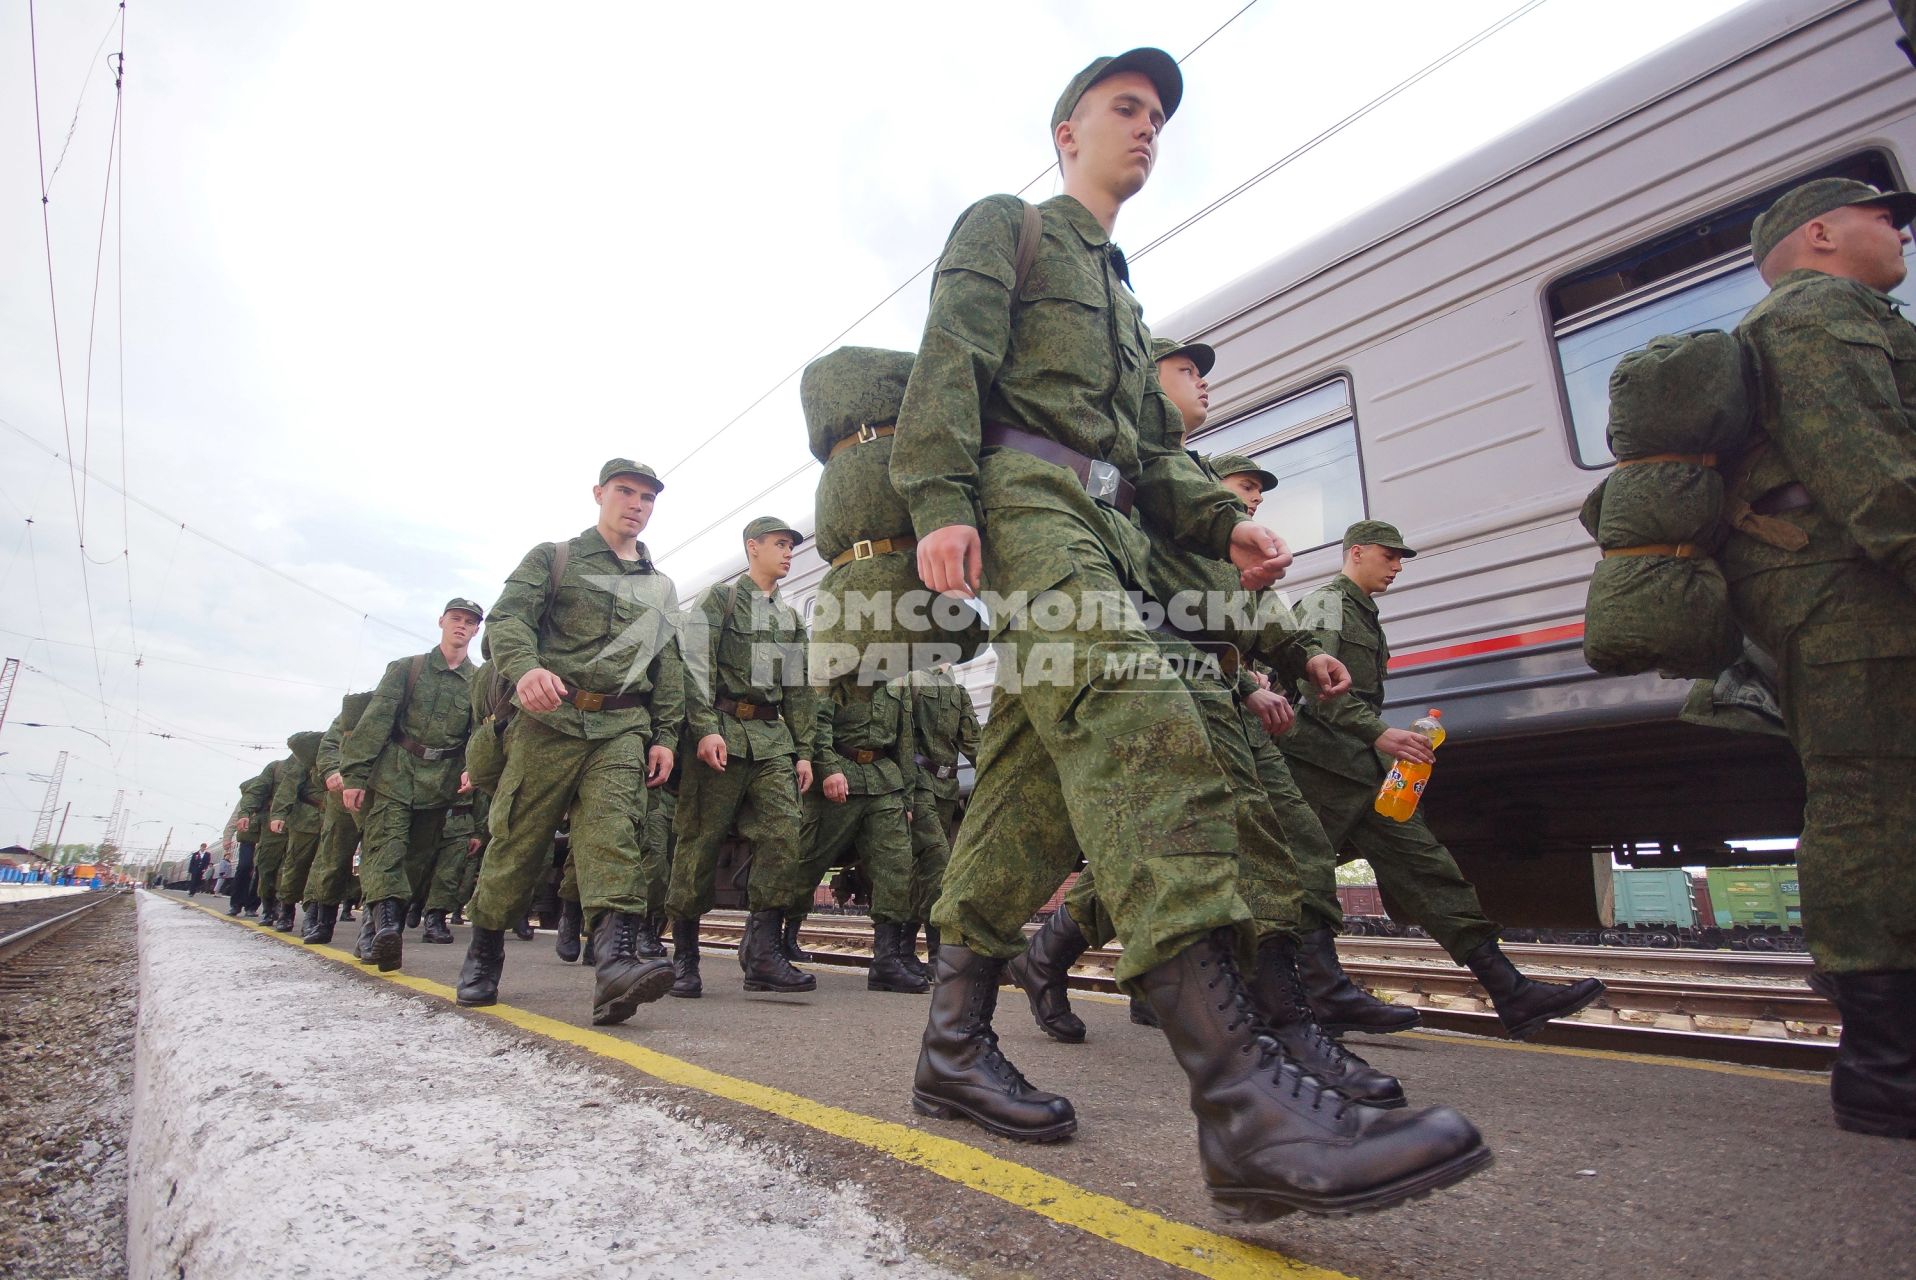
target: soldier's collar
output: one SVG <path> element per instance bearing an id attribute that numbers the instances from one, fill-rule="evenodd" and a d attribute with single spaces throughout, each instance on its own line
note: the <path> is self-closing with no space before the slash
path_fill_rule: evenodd
<path id="1" fill-rule="evenodd" d="M 1061 194 L 1045 202 L 1045 206 L 1053 209 L 1062 214 L 1067 222 L 1088 245 L 1100 247 L 1110 242 L 1110 235 L 1103 226 L 1082 203 L 1070 196 Z"/>
<path id="2" fill-rule="evenodd" d="M 1374 599 L 1345 574 L 1340 571 L 1334 582 L 1344 594 L 1374 614 L 1378 612 L 1378 606 Z"/>

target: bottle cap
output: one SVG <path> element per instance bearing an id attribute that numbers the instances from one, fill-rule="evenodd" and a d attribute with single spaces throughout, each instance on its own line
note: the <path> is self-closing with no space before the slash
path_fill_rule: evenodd
<path id="1" fill-rule="evenodd" d="M 1428 711 L 1428 714 L 1431 718 L 1440 719 L 1442 714 L 1440 709 L 1433 708 Z"/>

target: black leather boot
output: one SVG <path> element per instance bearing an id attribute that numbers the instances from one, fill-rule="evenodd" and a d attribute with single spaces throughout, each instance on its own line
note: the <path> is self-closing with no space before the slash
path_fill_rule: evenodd
<path id="1" fill-rule="evenodd" d="M 1160 1024 L 1147 1003 L 1134 996 L 1129 1000 L 1129 1019 L 1133 1024 L 1156 1029 L 1160 1029 Z"/>
<path id="2" fill-rule="evenodd" d="M 1453 1183 L 1491 1162 L 1491 1153 L 1472 1124 L 1451 1108 L 1389 1110 L 1355 1104 L 1297 1065 L 1263 1029 L 1234 957 L 1235 935 L 1222 928 L 1140 977 L 1136 985 L 1157 1016 L 1190 1085 L 1190 1101 L 1198 1122 L 1201 1165 L 1216 1210 L 1228 1219 L 1255 1223 L 1297 1210 L 1336 1215 L 1380 1209 Z"/>
<path id="3" fill-rule="evenodd" d="M 354 949 L 355 958 L 366 964 L 374 963 L 375 957 L 373 943 L 377 931 L 375 913 L 369 908 L 361 910 L 360 917 L 361 928 Z"/>
<path id="4" fill-rule="evenodd" d="M 1067 981 L 1071 966 L 1090 944 L 1062 903 L 1044 922 L 1028 942 L 1025 952 L 1007 964 L 1008 977 L 1025 993 L 1039 1028 L 1056 1041 L 1072 1044 L 1083 1043 L 1087 1028 L 1070 1007 Z"/>
<path id="5" fill-rule="evenodd" d="M 408 904 L 405 921 L 405 928 L 417 928 L 421 926 L 423 919 L 423 903 L 414 901 Z"/>
<path id="6" fill-rule="evenodd" d="M 812 957 L 800 947 L 798 938 L 805 916 L 791 917 L 787 916 L 784 920 L 778 945 L 780 952 L 787 961 L 794 965 L 811 961 Z"/>
<path id="7" fill-rule="evenodd" d="M 307 944 L 318 945 L 329 944 L 333 938 L 337 922 L 338 912 L 338 904 L 320 904 L 314 909 L 316 913 L 309 928 L 303 939 Z"/>
<path id="8" fill-rule="evenodd" d="M 667 994 L 674 997 L 689 999 L 702 998 L 702 980 L 700 974 L 700 953 L 698 920 L 680 920 L 672 921 L 674 983 Z"/>
<path id="9" fill-rule="evenodd" d="M 1316 1023 L 1296 967 L 1296 946 L 1288 937 L 1272 936 L 1259 940 L 1257 966 L 1250 985 L 1253 1000 L 1271 1035 L 1300 1066 L 1352 1100 L 1391 1109 L 1408 1105 L 1399 1080 L 1370 1066 L 1362 1058 L 1344 1048 Z"/>
<path id="10" fill-rule="evenodd" d="M 1592 1003 L 1606 991 L 1602 982 L 1590 977 L 1566 984 L 1532 980 L 1521 973 L 1501 950 L 1495 938 L 1480 945 L 1466 957 L 1466 963 L 1491 999 L 1509 1038 L 1525 1040 L 1550 1020 L 1571 1015 Z"/>
<path id="11" fill-rule="evenodd" d="M 812 992 L 817 988 L 815 976 L 794 968 L 781 949 L 783 928 L 782 913 L 778 908 L 750 912 L 739 952 L 740 965 L 744 975 L 743 989 L 747 992 L 765 992 L 787 994 Z"/>
<path id="12" fill-rule="evenodd" d="M 661 935 L 664 925 L 663 916 L 653 913 L 648 913 L 643 917 L 644 925 L 639 941 L 640 949 L 639 953 L 642 957 L 663 959 L 668 957 L 668 952 Z"/>
<path id="13" fill-rule="evenodd" d="M 1318 1025 L 1332 1036 L 1353 1032 L 1384 1034 L 1406 1030 L 1418 1026 L 1421 1020 L 1417 1010 L 1380 1001 L 1350 979 L 1339 963 L 1334 934 L 1327 927 L 1302 934 L 1297 958 L 1299 972 Z"/>
<path id="14" fill-rule="evenodd" d="M 629 1019 L 640 1005 L 661 999 L 674 984 L 674 967 L 663 958 L 640 956 L 637 947 L 646 922 L 637 913 L 606 911 L 601 915 L 594 930 L 595 974 L 593 1024 L 612 1025 Z"/>
<path id="15" fill-rule="evenodd" d="M 303 907 L 302 921 L 299 927 L 302 942 L 311 943 L 318 924 L 318 919 L 320 907 L 318 903 L 308 902 Z"/>
<path id="16" fill-rule="evenodd" d="M 451 924 L 455 926 L 465 925 L 466 921 L 461 907 L 455 907 L 451 914 Z"/>
<path id="17" fill-rule="evenodd" d="M 555 951 L 561 962 L 572 963 L 579 960 L 581 953 L 582 908 L 578 902 L 561 899 L 560 914 L 555 936 Z"/>
<path id="18" fill-rule="evenodd" d="M 904 926 L 896 923 L 874 922 L 873 960 L 868 973 L 868 990 L 922 995 L 930 985 L 904 958 Z"/>
<path id="19" fill-rule="evenodd" d="M 939 948 L 934 961 L 935 977 L 928 1021 L 915 1074 L 912 1101 L 917 1113 L 943 1119 L 964 1118 L 1000 1136 L 1023 1141 L 1050 1142 L 1068 1138 L 1076 1129 L 1075 1111 L 1068 1099 L 1035 1089 L 1004 1056 L 991 1024 L 1005 963 L 955 945 Z"/>
<path id="20" fill-rule="evenodd" d="M 588 931 L 584 936 L 580 958 L 582 964 L 590 966 L 596 963 L 593 935 Z"/>
<path id="21" fill-rule="evenodd" d="M 496 1003 L 505 955 L 504 930 L 483 928 L 475 924 L 460 975 L 456 993 L 457 1004 L 467 1007 L 489 1006 Z"/>
<path id="22" fill-rule="evenodd" d="M 339 923 L 353 923 L 356 918 L 353 908 L 354 902 L 348 902 L 341 905 L 339 919 Z"/>
<path id="23" fill-rule="evenodd" d="M 425 912 L 421 939 L 422 943 L 437 944 L 451 944 L 454 939 L 447 922 L 447 911 L 439 909 L 430 909 Z"/>
<path id="24" fill-rule="evenodd" d="M 292 933 L 297 931 L 297 921 L 298 903 L 289 900 L 281 903 L 273 925 L 276 931 L 284 933 Z"/>
<path id="25" fill-rule="evenodd" d="M 269 898 L 261 898 L 257 904 L 254 913 L 256 918 L 262 925 L 270 927 L 277 916 L 277 900 Z"/>
<path id="26" fill-rule="evenodd" d="M 908 921 L 900 925 L 900 958 L 904 965 L 928 983 L 930 978 L 928 966 L 917 958 L 917 945 L 920 922 Z"/>
<path id="27" fill-rule="evenodd" d="M 512 926 L 512 931 L 517 940 L 530 942 L 534 939 L 535 932 L 528 915 L 521 914 L 514 922 Z"/>
<path id="28" fill-rule="evenodd" d="M 1843 1025 L 1838 1057 L 1831 1078 L 1831 1097 L 1836 1124 L 1847 1131 L 1886 1137 L 1916 1138 L 1916 970 L 1839 973 L 1827 975 L 1836 990 Z"/>
<path id="29" fill-rule="evenodd" d="M 383 900 L 374 904 L 369 914 L 375 919 L 375 932 L 371 949 L 379 970 L 383 972 L 395 970 L 401 967 L 403 947 L 403 932 L 407 906 L 405 900 L 396 898 Z"/>

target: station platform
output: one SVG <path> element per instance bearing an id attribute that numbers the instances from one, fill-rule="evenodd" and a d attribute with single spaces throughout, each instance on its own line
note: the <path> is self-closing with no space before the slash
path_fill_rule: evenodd
<path id="1" fill-rule="evenodd" d="M 332 1200 L 351 1207 L 370 1184 L 402 1198 L 408 1179 L 455 1183 L 477 1166 L 498 1196 L 500 1152 L 577 1148 L 569 1169 L 596 1158 L 583 1140 L 610 1125 L 615 1098 L 656 1114 L 630 1131 L 620 1166 L 571 1180 L 569 1195 L 638 1198 L 665 1223 L 680 1202 L 706 1235 L 668 1267 L 572 1239 L 548 1244 L 603 1274 L 747 1275 L 743 1259 L 796 1246 L 749 1238 L 783 1222 L 795 1178 L 821 1215 L 781 1274 L 1138 1277 L 1183 1275 L 1402 1278 L 1661 1275 L 1916 1276 L 1916 1144 L 1847 1134 L 1833 1127 L 1822 1075 L 1419 1032 L 1347 1042 L 1404 1083 L 1414 1105 L 1449 1103 L 1473 1118 L 1496 1153 L 1496 1165 L 1456 1187 L 1382 1213 L 1334 1220 L 1295 1215 L 1251 1229 L 1218 1223 L 1203 1192 L 1183 1078 L 1158 1033 L 1131 1024 L 1121 999 L 1074 994 L 1090 1033 L 1085 1045 L 1057 1045 L 1035 1028 L 1018 991 L 1005 989 L 996 1023 L 1007 1054 L 1036 1085 L 1069 1095 L 1081 1121 L 1074 1140 L 1045 1147 L 1002 1141 L 968 1124 L 922 1119 L 908 1104 L 926 998 L 867 992 L 862 973 L 817 966 L 818 992 L 807 997 L 744 995 L 731 954 L 707 949 L 704 999 L 658 1001 L 618 1028 L 590 1027 L 590 970 L 558 961 L 548 931 L 529 944 L 509 938 L 500 1006 L 459 1012 L 451 1001 L 466 942 L 427 947 L 408 931 L 404 971 L 386 976 L 355 962 L 345 946 L 308 947 L 175 894 L 146 893 L 141 912 L 143 975 L 198 947 L 270 975 L 237 1025 L 214 1018 L 168 1027 L 173 1037 L 241 1035 L 265 1072 L 293 1051 L 341 1066 L 322 1082 L 288 1081 L 303 1108 L 331 1101 L 312 1143 L 293 1133 L 275 1146 L 274 1166 L 307 1186 L 343 1178 Z M 407 1080 L 432 1080 L 470 1108 L 422 1138 L 438 1155 L 425 1161 L 411 1136 L 396 1155 L 373 1147 L 344 1169 L 331 1151 L 363 1118 L 403 1104 L 367 1070 L 355 1074 L 321 1013 L 344 998 L 370 1028 L 398 1019 L 413 1032 L 378 1036 L 413 1057 Z M 495 1055 L 495 1041 L 536 1050 L 564 1104 L 528 1117 L 535 1131 L 502 1134 L 490 1114 L 509 1109 L 456 1063 Z M 340 1222 L 338 1208 L 280 1225 L 255 1217 L 254 1244 L 276 1243 L 249 1274 L 305 1274 L 272 1266 L 279 1242 L 321 1251 L 317 1274 L 356 1274 L 333 1263 L 377 1246 L 378 1224 Z M 173 1204 L 159 1204 L 136 1105 L 132 1231 L 156 1260 L 178 1251 L 194 1178 L 174 1176 Z M 490 1225 L 429 1196 L 419 1212 L 455 1215 L 439 1254 L 481 1260 Z M 401 1233 L 384 1272 L 455 1273 L 426 1262 L 404 1214 L 385 1213 L 385 1229 Z M 543 1274 L 541 1245 L 523 1240 L 536 1217 L 512 1230 L 516 1274 Z M 226 1122 L 244 1130 L 261 1101 L 259 1089 L 225 1103 Z M 688 1137 L 717 1148 L 712 1166 L 672 1165 Z M 755 1179 L 767 1187 L 765 1221 L 712 1205 L 750 1205 Z M 193 1146 L 172 1135 L 167 1158 L 191 1163 Z M 142 985 L 142 1069 L 149 1065 L 147 993 Z M 536 1178 L 544 1164 L 523 1161 L 517 1176 Z M 514 1203 L 551 1202 L 530 1187 Z"/>

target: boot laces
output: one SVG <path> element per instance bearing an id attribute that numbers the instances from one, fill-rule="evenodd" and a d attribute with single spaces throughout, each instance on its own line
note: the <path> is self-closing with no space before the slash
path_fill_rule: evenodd
<path id="1" fill-rule="evenodd" d="M 1310 1007 L 1307 994 L 1294 963 L 1277 966 L 1278 990 L 1293 1024 L 1305 1027 L 1318 1052 L 1341 1068 L 1347 1068 L 1353 1064 L 1364 1067 L 1369 1065 L 1359 1056 L 1352 1052 L 1324 1030 Z"/>
<path id="2" fill-rule="evenodd" d="M 1211 958 L 1199 962 L 1201 967 L 1215 966 L 1218 972 L 1207 985 L 1214 990 L 1222 983 L 1226 991 L 1226 1000 L 1215 1007 L 1220 1011 L 1232 1010 L 1233 1019 L 1227 1026 L 1227 1032 L 1248 1025 L 1254 1034 L 1250 1048 L 1258 1053 L 1258 1070 L 1275 1070 L 1275 1080 L 1282 1084 L 1288 1075 L 1293 1099 L 1303 1100 L 1306 1087 L 1310 1090 L 1310 1106 L 1313 1111 L 1320 1110 L 1327 1099 L 1334 1104 L 1333 1119 L 1341 1118 L 1351 1103 L 1348 1097 L 1311 1072 L 1287 1049 L 1271 1036 L 1257 1009 L 1228 943 L 1215 944 Z"/>

